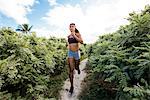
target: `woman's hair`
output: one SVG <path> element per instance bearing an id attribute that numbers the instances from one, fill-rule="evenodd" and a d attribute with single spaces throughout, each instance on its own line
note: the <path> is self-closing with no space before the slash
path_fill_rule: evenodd
<path id="1" fill-rule="evenodd" d="M 79 33 L 79 31 L 76 27 L 75 29 L 75 33 Z M 75 25 L 75 23 L 70 23 L 70 25 Z"/>
<path id="2" fill-rule="evenodd" d="M 75 29 L 75 33 L 79 33 L 79 31 L 76 27 Z"/>
<path id="3" fill-rule="evenodd" d="M 75 25 L 75 23 L 70 23 L 70 25 Z"/>

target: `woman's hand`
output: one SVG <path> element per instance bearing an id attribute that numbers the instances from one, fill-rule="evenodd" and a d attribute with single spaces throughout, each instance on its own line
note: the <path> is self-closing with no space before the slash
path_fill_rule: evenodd
<path id="1" fill-rule="evenodd" d="M 71 35 L 74 36 L 75 36 L 75 32 L 72 32 Z"/>
<path id="2" fill-rule="evenodd" d="M 76 39 L 78 41 L 82 44 L 83 44 L 83 40 L 80 33 L 75 34 L 75 32 L 73 35 Z"/>

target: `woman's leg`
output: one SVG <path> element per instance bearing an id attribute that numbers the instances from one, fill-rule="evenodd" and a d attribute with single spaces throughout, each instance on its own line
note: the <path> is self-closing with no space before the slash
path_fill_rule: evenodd
<path id="1" fill-rule="evenodd" d="M 80 59 L 76 59 L 78 60 L 75 60 L 75 68 L 78 72 L 79 75 L 80 73 L 80 68 L 79 67 L 80 63 Z"/>
<path id="2" fill-rule="evenodd" d="M 78 72 L 79 75 L 80 73 L 80 68 L 79 70 L 80 60 L 80 51 L 78 50 L 75 54 L 75 68 Z"/>
<path id="3" fill-rule="evenodd" d="M 74 89 L 73 85 L 74 71 L 75 65 L 74 58 L 68 58 L 69 64 L 69 75 L 71 86 L 69 92 L 73 93 L 73 89 Z"/>

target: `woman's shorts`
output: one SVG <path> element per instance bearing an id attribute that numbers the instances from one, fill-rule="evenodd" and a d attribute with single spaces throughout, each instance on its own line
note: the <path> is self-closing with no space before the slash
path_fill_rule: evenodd
<path id="1" fill-rule="evenodd" d="M 79 60 L 80 58 L 80 50 L 76 51 L 68 50 L 68 58 L 75 58 L 75 60 Z"/>

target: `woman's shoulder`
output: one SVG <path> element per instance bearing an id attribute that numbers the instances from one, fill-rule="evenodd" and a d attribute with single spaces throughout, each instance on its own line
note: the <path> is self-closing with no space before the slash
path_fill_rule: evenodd
<path id="1" fill-rule="evenodd" d="M 79 33 L 74 33 L 78 36 L 82 35 L 78 32 Z"/>

